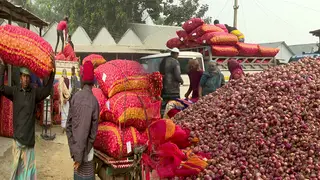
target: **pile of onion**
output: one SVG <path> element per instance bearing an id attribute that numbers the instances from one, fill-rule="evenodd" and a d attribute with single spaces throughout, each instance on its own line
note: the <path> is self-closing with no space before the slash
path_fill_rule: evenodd
<path id="1" fill-rule="evenodd" d="M 272 179 L 320 179 L 320 59 L 307 58 L 295 63 L 271 68 L 263 72 L 252 75 L 248 75 L 243 80 L 231 81 L 226 85 L 215 92 L 208 95 L 187 109 L 176 115 L 175 122 L 183 127 L 191 130 L 190 140 L 199 140 L 191 148 L 196 152 L 210 154 L 209 165 L 205 171 L 197 178 L 202 179 L 261 179 L 265 180 Z"/>

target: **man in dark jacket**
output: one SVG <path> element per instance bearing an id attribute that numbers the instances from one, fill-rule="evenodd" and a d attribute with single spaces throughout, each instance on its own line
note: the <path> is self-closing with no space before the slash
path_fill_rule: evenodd
<path id="1" fill-rule="evenodd" d="M 54 69 L 50 76 L 48 83 L 43 87 L 35 88 L 31 86 L 31 72 L 26 68 L 20 68 L 20 85 L 12 86 L 11 87 L 4 85 L 4 80 L 5 66 L 2 60 L 0 58 L 0 93 L 13 102 L 13 118 L 14 136 L 13 134 L 14 141 L 13 143 L 14 171 L 11 179 L 23 179 L 36 180 L 35 151 L 34 153 L 35 138 L 36 104 L 42 101 L 49 95 L 51 91 L 53 86 L 53 82 L 55 74 L 55 63 L 53 57 L 52 60 Z"/>
<path id="2" fill-rule="evenodd" d="M 93 156 L 94 151 L 93 146 L 95 140 L 98 127 L 99 111 L 100 113 L 99 106 L 97 100 L 93 94 L 92 89 L 94 82 L 94 67 L 92 63 L 88 60 L 83 66 L 82 82 L 83 86 L 81 91 L 77 91 L 71 100 L 69 114 L 67 122 L 67 130 L 68 143 L 70 148 L 71 156 L 74 161 L 74 180 L 94 180 L 95 178 Z"/>
<path id="3" fill-rule="evenodd" d="M 177 61 L 179 54 L 179 49 L 175 48 L 174 47 L 171 51 L 171 56 L 164 58 L 162 62 L 160 64 L 160 72 L 163 76 L 163 95 L 169 95 L 173 98 L 180 98 L 180 85 L 183 84 L 183 80 L 181 76 L 180 64 L 178 60 Z"/>

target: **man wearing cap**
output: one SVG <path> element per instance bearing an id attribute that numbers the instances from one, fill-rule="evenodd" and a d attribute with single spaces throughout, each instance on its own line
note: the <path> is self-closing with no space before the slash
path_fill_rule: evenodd
<path id="1" fill-rule="evenodd" d="M 51 74 L 47 84 L 45 86 L 36 88 L 32 87 L 31 82 L 30 71 L 25 67 L 20 68 L 20 85 L 12 86 L 11 87 L 4 85 L 4 80 L 5 66 L 2 60 L 0 58 L 0 93 L 13 102 L 13 122 L 14 132 L 13 153 L 14 161 L 13 168 L 12 180 L 17 179 L 21 179 L 36 180 L 35 151 L 34 153 L 35 138 L 36 104 L 44 100 L 51 92 L 53 85 L 54 78 L 55 74 L 55 65 L 53 57 L 52 60 L 54 69 Z"/>
<path id="2" fill-rule="evenodd" d="M 181 76 L 180 64 L 178 60 L 177 61 L 179 54 L 179 50 L 178 48 L 174 48 L 172 49 L 171 50 L 171 55 L 168 57 L 164 58 L 160 64 L 160 72 L 163 76 L 163 89 L 162 93 L 163 99 L 164 101 L 171 100 L 176 98 L 180 98 L 180 85 L 183 84 L 183 80 Z"/>
<path id="3" fill-rule="evenodd" d="M 74 161 L 74 180 L 94 180 L 95 178 L 93 158 L 93 152 L 94 154 L 93 146 L 96 136 L 98 126 L 99 112 L 100 112 L 98 103 L 95 97 L 92 92 L 92 88 L 94 84 L 94 65 L 89 61 L 83 65 L 82 78 L 82 90 L 76 92 L 71 101 L 68 119 L 67 122 L 67 129 L 66 129 L 71 156 Z"/>

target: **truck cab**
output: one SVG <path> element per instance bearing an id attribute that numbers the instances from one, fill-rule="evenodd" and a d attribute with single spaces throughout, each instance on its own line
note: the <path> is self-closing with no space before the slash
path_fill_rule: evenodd
<path id="1" fill-rule="evenodd" d="M 188 75 L 188 64 L 189 60 L 193 59 L 197 59 L 199 61 L 201 69 L 203 70 L 205 69 L 204 60 L 202 54 L 197 52 L 192 52 L 184 51 L 179 53 L 178 62 L 179 60 L 181 71 L 181 75 L 184 82 L 184 83 L 180 88 L 180 97 L 183 98 L 185 94 L 188 90 L 190 83 Z M 138 60 L 140 64 L 142 64 L 146 69 L 149 73 L 159 71 L 159 67 L 161 62 L 165 57 L 169 57 L 171 53 L 161 53 L 159 54 L 151 55 L 143 57 Z"/>

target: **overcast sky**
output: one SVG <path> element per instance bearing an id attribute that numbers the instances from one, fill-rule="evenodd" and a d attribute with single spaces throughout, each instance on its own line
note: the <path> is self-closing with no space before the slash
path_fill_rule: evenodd
<path id="1" fill-rule="evenodd" d="M 285 41 L 288 45 L 307 43 L 314 43 L 319 40 L 308 32 L 312 30 L 320 29 L 320 0 L 245 0 L 239 0 L 240 7 L 238 14 L 238 29 L 244 33 L 247 42 L 258 43 Z M 200 0 L 201 2 L 209 5 L 209 12 L 206 14 L 214 19 L 219 19 L 221 23 L 233 25 L 233 8 L 234 0 Z"/>

